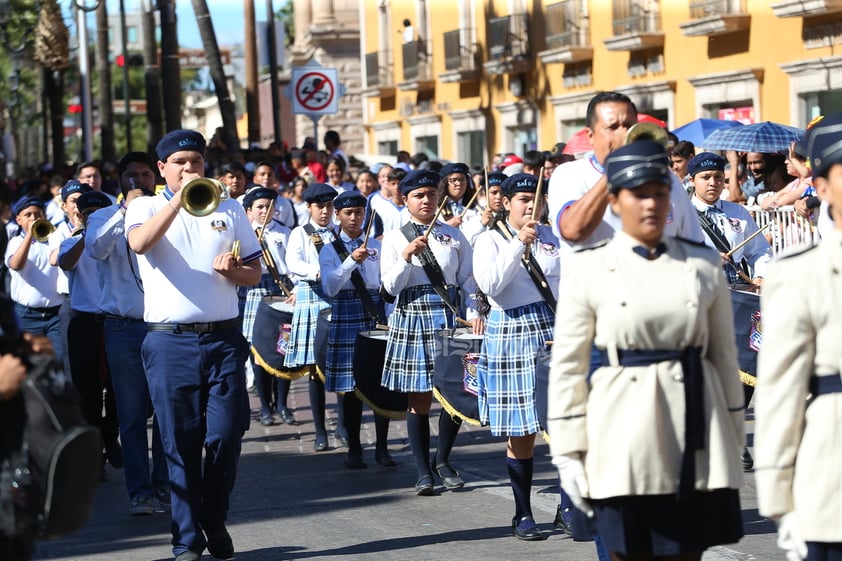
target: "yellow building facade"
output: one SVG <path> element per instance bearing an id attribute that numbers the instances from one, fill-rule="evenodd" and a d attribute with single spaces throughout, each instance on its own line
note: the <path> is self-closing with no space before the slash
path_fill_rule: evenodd
<path id="1" fill-rule="evenodd" d="M 484 167 L 495 153 L 550 149 L 556 142 L 564 142 L 585 124 L 586 105 L 596 91 L 615 90 L 627 94 L 641 111 L 666 121 L 671 129 L 700 117 L 738 119 L 748 122 L 773 121 L 803 127 L 815 116 L 842 110 L 842 0 L 366 0 L 360 4 L 360 54 L 363 59 L 363 114 L 367 152 L 390 155 L 402 150 Z"/>

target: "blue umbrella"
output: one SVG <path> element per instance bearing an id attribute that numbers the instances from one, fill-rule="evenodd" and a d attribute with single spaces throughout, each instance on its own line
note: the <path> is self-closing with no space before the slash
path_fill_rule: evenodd
<path id="1" fill-rule="evenodd" d="M 699 118 L 671 131 L 681 140 L 691 142 L 696 146 L 701 146 L 702 141 L 706 138 L 713 132 L 718 129 L 742 126 L 740 121 Z"/>
<path id="2" fill-rule="evenodd" d="M 771 153 L 785 151 L 789 149 L 792 142 L 796 142 L 803 137 L 805 130 L 767 121 L 762 123 L 758 123 L 737 127 L 716 130 L 701 142 L 701 146 L 710 150 L 731 150 L 748 152 Z"/>

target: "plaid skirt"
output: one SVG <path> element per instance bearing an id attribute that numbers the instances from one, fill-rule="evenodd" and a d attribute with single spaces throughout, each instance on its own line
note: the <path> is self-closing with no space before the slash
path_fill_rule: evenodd
<path id="1" fill-rule="evenodd" d="M 489 315 L 477 369 L 478 379 L 478 397 L 480 420 L 483 425 L 489 425 L 493 436 L 523 436 L 537 433 L 541 429 L 536 408 L 535 396 L 537 357 L 545 342 L 552 339 L 554 317 L 548 306 L 542 301 L 506 310 L 492 309 Z"/>
<path id="2" fill-rule="evenodd" d="M 346 392 L 353 391 L 355 386 L 354 373 L 354 361 L 356 336 L 361 331 L 368 331 L 375 328 L 376 323 L 370 316 L 358 295 L 355 289 L 341 290 L 336 296 L 331 299 L 331 321 L 327 346 L 326 365 L 326 375 L 325 390 L 335 392 Z M 377 291 L 368 290 L 375 303 L 379 305 L 380 298 Z"/>
<path id="3" fill-rule="evenodd" d="M 454 321 L 451 313 L 431 285 L 419 285 L 404 289 L 400 293 L 393 312 L 389 318 L 389 329 L 382 381 L 382 385 L 391 390 L 402 392 L 431 392 L 433 388 L 433 377 L 437 349 L 435 331 L 452 327 Z M 456 291 L 451 288 L 451 301 L 456 302 Z"/>
<path id="4" fill-rule="evenodd" d="M 259 283 L 252 287 L 248 287 L 246 292 L 242 332 L 247 341 L 251 344 L 255 319 L 259 305 L 263 297 L 270 295 L 283 295 L 282 291 L 274 281 L 271 275 L 267 273 L 262 275 Z"/>
<path id="5" fill-rule="evenodd" d="M 299 367 L 316 364 L 314 346 L 319 313 L 323 310 L 330 308 L 329 301 L 322 291 L 320 282 L 299 282 L 296 291 L 296 301 L 293 314 L 293 318 L 290 337 L 284 363 L 285 367 Z"/>

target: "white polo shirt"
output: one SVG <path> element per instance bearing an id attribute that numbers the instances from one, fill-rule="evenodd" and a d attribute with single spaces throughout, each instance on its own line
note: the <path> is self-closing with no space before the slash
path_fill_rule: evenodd
<path id="1" fill-rule="evenodd" d="M 403 214 L 404 207 L 398 207 L 392 201 L 382 195 L 381 191 L 377 190 L 368 197 L 368 204 L 372 209 L 376 211 L 383 224 L 383 233 L 393 230 L 398 229 L 408 220 L 408 216 Z"/>
<path id="2" fill-rule="evenodd" d="M 59 248 L 62 242 L 71 236 L 73 229 L 69 221 L 65 220 L 56 226 L 56 230 L 49 236 L 48 241 L 49 249 L 51 253 Z M 57 285 L 57 289 L 60 294 L 65 295 L 69 295 L 69 278 L 66 272 L 59 267 L 55 266 L 58 270 Z"/>
<path id="3" fill-rule="evenodd" d="M 65 299 L 57 292 L 57 284 L 59 269 L 49 263 L 50 248 L 46 242 L 33 241 L 30 247 L 26 264 L 19 270 L 14 270 L 9 267 L 10 275 L 10 295 L 13 301 L 26 306 L 42 308 L 61 305 Z M 22 244 L 25 237 L 21 234 L 11 238 L 8 243 L 5 256 L 5 262 L 8 267 L 10 258 Z"/>
<path id="4" fill-rule="evenodd" d="M 221 201 L 215 212 L 203 217 L 194 217 L 181 208 L 161 240 L 144 254 L 136 256 L 144 290 L 144 320 L 148 322 L 209 322 L 226 320 L 238 317 L 238 302 L 236 285 L 212 269 L 215 256 L 230 251 L 235 240 L 240 241 L 240 255 L 246 263 L 260 258 L 261 252 L 256 236 L 241 204 L 234 200 L 228 199 Z M 133 200 L 126 213 L 126 235 L 163 209 L 173 194 L 168 188 L 155 197 L 141 197 Z"/>

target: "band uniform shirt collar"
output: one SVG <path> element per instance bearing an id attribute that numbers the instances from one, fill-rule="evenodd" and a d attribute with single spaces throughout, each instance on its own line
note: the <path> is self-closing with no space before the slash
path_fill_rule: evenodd
<path id="1" fill-rule="evenodd" d="M 630 251 L 648 260 L 652 260 L 656 259 L 668 251 L 668 244 L 663 236 L 655 248 L 651 250 L 639 241 L 622 231 L 616 231 L 614 237 L 615 242 L 623 246 L 622 252 L 626 248 Z"/>

